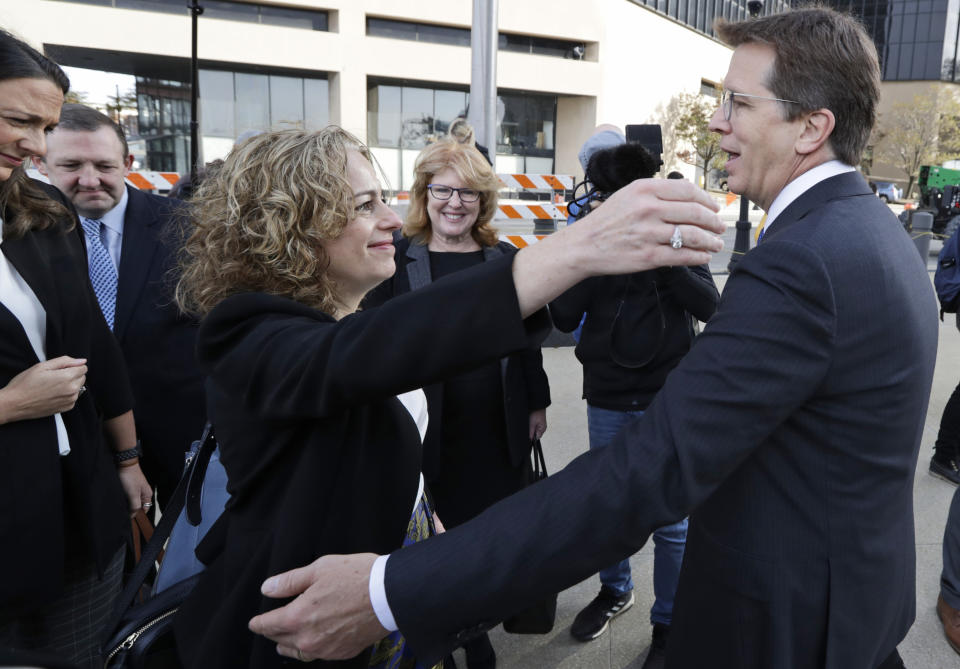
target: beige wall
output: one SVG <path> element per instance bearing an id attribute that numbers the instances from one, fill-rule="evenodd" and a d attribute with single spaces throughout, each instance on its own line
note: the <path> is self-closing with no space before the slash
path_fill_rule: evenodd
<path id="1" fill-rule="evenodd" d="M 628 0 L 499 0 L 499 28 L 504 31 L 586 42 L 588 56 L 582 61 L 499 51 L 497 87 L 558 95 L 556 172 L 580 174 L 576 156 L 580 146 L 599 121 L 617 124 L 667 122 L 662 113 L 677 92 L 699 90 L 701 77 L 719 81 L 729 60 L 729 48 Z M 323 71 L 330 76 L 331 120 L 366 138 L 368 76 L 468 85 L 470 76 L 470 50 L 462 47 L 371 37 L 365 35 L 365 17 L 369 15 L 471 27 L 471 0 L 284 0 L 283 4 L 331 11 L 331 33 L 205 18 L 199 20 L 199 57 L 204 60 Z M 190 17 L 48 0 L 6 0 L 0 3 L 0 24 L 40 47 L 43 43 L 169 56 L 190 57 Z"/>

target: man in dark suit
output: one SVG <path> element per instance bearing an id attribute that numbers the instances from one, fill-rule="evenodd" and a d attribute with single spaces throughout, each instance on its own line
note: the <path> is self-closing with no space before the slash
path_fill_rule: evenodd
<path id="1" fill-rule="evenodd" d="M 83 105 L 64 105 L 59 126 L 47 137 L 48 153 L 38 168 L 72 201 L 79 214 L 86 239 L 92 283 L 105 316 L 123 350 L 134 392 L 136 427 L 143 446 L 143 467 L 149 480 L 157 486 L 161 503 L 175 486 L 183 469 L 184 453 L 202 431 L 205 415 L 202 379 L 194 358 L 196 323 L 180 314 L 173 301 L 176 234 L 175 227 L 183 206 L 177 201 L 145 193 L 124 184 L 132 161 L 123 132 L 110 118 Z"/>
<path id="2" fill-rule="evenodd" d="M 688 542 L 676 598 L 666 665 L 671 668 L 871 669 L 903 666 L 896 649 L 915 615 L 915 561 L 912 484 L 936 356 L 937 310 L 924 264 L 897 221 L 854 170 L 875 120 L 880 78 L 875 47 L 858 22 L 830 10 L 810 8 L 717 27 L 719 36 L 734 47 L 721 105 L 710 122 L 728 155 L 729 188 L 754 200 L 769 213 L 767 232 L 729 277 L 717 312 L 646 412 L 603 449 L 580 456 L 561 472 L 489 509 L 470 523 L 388 556 L 329 556 L 265 582 L 263 592 L 273 597 L 299 596 L 288 605 L 252 620 L 251 628 L 277 641 L 281 653 L 307 658 L 348 656 L 395 624 L 425 664 L 515 610 L 638 550 L 652 530 L 689 514 Z"/>

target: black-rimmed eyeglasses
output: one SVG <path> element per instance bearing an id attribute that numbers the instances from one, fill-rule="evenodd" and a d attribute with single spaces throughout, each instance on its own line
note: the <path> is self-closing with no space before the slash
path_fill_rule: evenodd
<path id="1" fill-rule="evenodd" d="M 728 122 L 731 120 L 734 101 L 735 97 L 763 100 L 780 102 L 794 104 L 801 104 L 796 101 L 772 97 L 747 94 L 741 93 L 737 93 L 727 90 L 723 90 L 722 93 L 720 106 L 723 114 L 724 120 Z"/>
<path id="2" fill-rule="evenodd" d="M 462 203 L 472 203 L 477 201 L 481 194 L 479 190 L 468 188 L 455 188 L 438 184 L 430 184 L 427 187 L 432 196 L 439 200 L 445 201 L 450 199 L 455 191 Z"/>

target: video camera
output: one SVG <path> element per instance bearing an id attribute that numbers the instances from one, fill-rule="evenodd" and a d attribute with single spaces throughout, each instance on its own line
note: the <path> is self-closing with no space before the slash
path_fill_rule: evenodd
<path id="1" fill-rule="evenodd" d="M 613 193 L 636 179 L 653 177 L 662 166 L 662 133 L 659 125 L 627 125 L 626 130 L 626 143 L 596 151 L 589 159 L 585 172 L 584 189 L 590 188 L 585 194 L 574 198 L 578 206 L 576 214 L 577 221 L 590 211 L 589 201 L 603 201 Z"/>

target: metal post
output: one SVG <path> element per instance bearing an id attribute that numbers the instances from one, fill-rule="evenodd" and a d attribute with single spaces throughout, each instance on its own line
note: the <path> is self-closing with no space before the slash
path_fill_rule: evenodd
<path id="1" fill-rule="evenodd" d="M 736 224 L 736 236 L 733 250 L 727 267 L 728 271 L 732 271 L 741 258 L 750 248 L 750 234 L 752 226 L 749 220 L 749 213 L 750 201 L 745 197 L 741 195 L 739 219 Z"/>
<path id="2" fill-rule="evenodd" d="M 732 271 L 742 256 L 750 250 L 750 232 L 752 227 L 749 218 L 750 201 L 741 194 L 739 219 L 736 224 L 736 234 L 734 246 L 728 265 L 728 271 Z M 763 0 L 750 0 L 747 4 L 749 14 L 751 19 L 758 18 L 763 8 Z"/>
<path id="3" fill-rule="evenodd" d="M 198 17 L 204 12 L 203 7 L 198 4 L 198 0 L 190 0 L 189 8 L 191 12 L 192 48 L 191 55 L 191 110 L 190 133 L 191 137 L 190 158 L 190 170 L 191 184 L 195 185 L 199 159 L 199 134 L 198 111 L 198 57 L 197 53 L 198 33 Z"/>
<path id="4" fill-rule="evenodd" d="M 470 100 L 468 120 L 474 128 L 478 143 L 487 146 L 493 160 L 496 152 L 496 117 L 497 101 L 496 72 L 498 37 L 497 20 L 498 0 L 473 0 L 473 25 L 471 31 L 471 46 L 472 50 Z"/>

